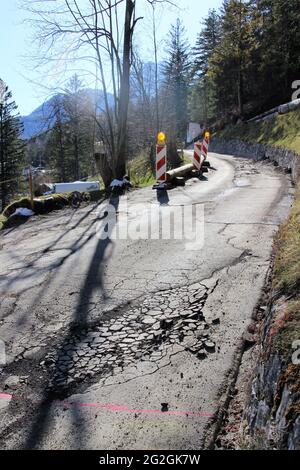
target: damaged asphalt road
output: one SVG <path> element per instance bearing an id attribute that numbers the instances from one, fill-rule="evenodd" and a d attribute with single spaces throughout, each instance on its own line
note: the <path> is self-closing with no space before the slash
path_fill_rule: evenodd
<path id="1" fill-rule="evenodd" d="M 203 248 L 196 251 L 187 250 L 183 240 L 100 240 L 95 234 L 107 203 L 54 213 L 44 217 L 34 217 L 23 226 L 0 232 L 0 338 L 5 342 L 6 364 L 0 371 L 0 449 L 196 449 L 203 448 L 206 436 L 211 430 L 243 334 L 251 320 L 253 309 L 258 301 L 270 263 L 272 240 L 277 227 L 289 212 L 292 191 L 289 178 L 267 162 L 254 163 L 248 160 L 212 154 L 209 159 L 212 167 L 206 180 L 191 179 L 184 188 L 177 188 L 158 198 L 151 188 L 131 192 L 128 197 L 128 214 L 131 219 L 143 222 L 143 214 L 136 204 L 154 203 L 163 218 L 165 205 L 176 208 L 189 205 L 205 205 L 205 240 Z M 121 199 L 118 203 L 118 218 L 124 217 Z"/>

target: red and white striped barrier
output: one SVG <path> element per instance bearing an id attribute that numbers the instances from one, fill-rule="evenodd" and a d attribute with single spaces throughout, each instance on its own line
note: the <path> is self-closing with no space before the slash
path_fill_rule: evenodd
<path id="1" fill-rule="evenodd" d="M 202 144 L 202 151 L 201 149 L 202 155 L 203 155 L 205 160 L 207 159 L 209 146 L 209 137 L 207 136 L 205 136 Z"/>
<path id="2" fill-rule="evenodd" d="M 194 145 L 194 149 L 193 164 L 195 169 L 199 171 L 201 168 L 203 162 L 202 149 L 202 145 L 200 142 L 196 142 Z"/>
<path id="3" fill-rule="evenodd" d="M 167 178 L 166 176 L 167 166 L 167 146 L 165 145 L 157 145 L 156 150 L 156 178 L 159 183 L 166 182 Z"/>

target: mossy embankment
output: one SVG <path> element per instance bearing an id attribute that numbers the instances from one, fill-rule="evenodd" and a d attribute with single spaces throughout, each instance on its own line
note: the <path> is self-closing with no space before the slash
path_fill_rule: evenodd
<path id="1" fill-rule="evenodd" d="M 229 126 L 217 133 L 217 136 L 226 140 L 242 140 L 254 144 L 254 143 L 267 145 L 284 148 L 294 151 L 300 155 L 300 108 L 287 114 L 275 116 L 260 122 L 253 122 L 243 123 L 233 126 Z"/>
<path id="2" fill-rule="evenodd" d="M 54 211 L 60 210 L 72 205 L 72 193 L 68 193 L 64 194 L 55 194 L 38 198 L 34 198 L 33 207 L 31 207 L 31 201 L 29 197 L 23 197 L 14 201 L 6 207 L 0 216 L 0 230 L 24 223 L 27 219 L 26 217 L 15 215 L 13 215 L 18 208 L 32 209 L 35 215 L 44 215 Z M 87 194 L 88 201 L 95 202 L 101 200 L 105 195 L 105 191 L 96 191 Z"/>

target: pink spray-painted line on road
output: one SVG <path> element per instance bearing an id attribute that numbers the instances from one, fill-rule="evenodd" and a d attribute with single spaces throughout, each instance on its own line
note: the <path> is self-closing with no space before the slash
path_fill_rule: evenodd
<path id="1" fill-rule="evenodd" d="M 105 409 L 111 411 L 123 411 L 128 413 L 143 414 L 158 414 L 167 415 L 182 416 L 205 417 L 213 417 L 215 413 L 205 412 L 200 412 L 178 411 L 164 411 L 152 409 L 131 409 L 126 406 L 111 404 L 89 403 L 77 403 L 71 402 L 73 403 L 62 402 L 62 406 L 79 407 L 85 407 L 100 408 Z"/>
<path id="2" fill-rule="evenodd" d="M 176 416 L 184 416 L 199 417 L 210 418 L 214 416 L 214 413 L 208 412 L 200 412 L 178 411 L 168 411 L 140 409 L 131 409 L 127 406 L 114 404 L 88 403 L 68 402 L 64 401 L 42 402 L 43 401 L 36 402 L 25 398 L 3 393 L 0 393 L 0 399 L 15 399 L 30 402 L 33 404 L 46 405 L 48 406 L 52 404 L 63 407 L 72 408 L 76 407 L 83 408 L 96 408 L 103 409 L 109 411 L 124 412 L 138 414 L 156 414 Z"/>

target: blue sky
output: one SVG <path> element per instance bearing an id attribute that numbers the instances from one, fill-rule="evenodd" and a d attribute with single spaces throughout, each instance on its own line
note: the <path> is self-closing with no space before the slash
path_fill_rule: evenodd
<path id="1" fill-rule="evenodd" d="M 34 70 L 32 61 L 28 58 L 35 49 L 36 44 L 32 43 L 33 33 L 32 27 L 23 20 L 29 15 L 19 8 L 19 0 L 0 0 L 0 49 L 1 65 L 0 76 L 9 86 L 18 105 L 21 114 L 28 114 L 41 104 L 48 97 L 49 92 L 38 83 L 43 82 L 42 71 Z M 219 8 L 223 0 L 177 0 L 178 9 L 165 6 L 161 9 L 158 20 L 159 40 L 162 41 L 169 29 L 171 24 L 175 22 L 177 17 L 181 18 L 186 26 L 188 39 L 192 45 L 201 27 L 201 22 L 210 8 Z M 148 12 L 143 12 L 145 16 L 144 25 L 140 24 L 138 35 L 139 44 L 142 44 L 142 52 L 146 60 L 151 60 L 151 50 L 146 46 L 150 43 L 146 36 L 147 22 Z M 163 46 L 161 42 L 161 56 L 163 53 Z"/>

